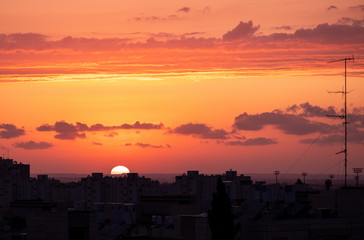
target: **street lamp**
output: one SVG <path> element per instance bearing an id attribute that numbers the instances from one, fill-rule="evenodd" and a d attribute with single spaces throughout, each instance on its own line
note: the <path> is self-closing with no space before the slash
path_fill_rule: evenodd
<path id="1" fill-rule="evenodd" d="M 278 176 L 280 172 L 279 171 L 275 171 L 274 173 L 276 177 L 276 183 L 278 183 Z"/>
<path id="2" fill-rule="evenodd" d="M 307 176 L 307 172 L 303 172 L 302 174 L 303 178 L 303 182 L 305 183 L 305 177 Z"/>

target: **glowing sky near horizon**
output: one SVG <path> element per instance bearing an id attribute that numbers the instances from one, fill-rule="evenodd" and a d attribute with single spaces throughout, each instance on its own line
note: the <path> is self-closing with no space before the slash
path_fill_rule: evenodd
<path id="1" fill-rule="evenodd" d="M 364 148 L 364 70 L 364 6 L 361 1 L 351 0 L 310 1 L 286 0 L 270 1 L 185 1 L 147 0 L 128 1 L 106 0 L 49 1 L 3 0 L 0 4 L 0 69 L 0 88 L 2 116 L 0 123 L 0 150 L 3 156 L 8 155 L 18 161 L 31 164 L 31 171 L 37 173 L 57 172 L 78 173 L 102 172 L 109 173 L 114 166 L 121 165 L 140 173 L 179 173 L 191 169 L 197 169 L 205 173 L 221 173 L 231 168 L 240 172 L 269 173 L 279 169 L 282 173 L 343 173 L 343 156 L 334 154 L 342 149 L 342 125 L 339 119 L 326 119 L 325 114 L 341 114 L 343 103 L 340 94 L 328 94 L 328 91 L 341 91 L 343 86 L 343 62 L 327 63 L 332 60 L 355 56 L 356 62 L 348 62 L 348 94 L 350 118 L 349 133 L 349 167 L 360 167 Z"/>

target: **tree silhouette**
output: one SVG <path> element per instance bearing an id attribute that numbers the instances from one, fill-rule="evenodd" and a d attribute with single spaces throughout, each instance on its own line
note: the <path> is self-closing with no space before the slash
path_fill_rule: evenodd
<path id="1" fill-rule="evenodd" d="M 217 186 L 216 188 L 217 192 L 213 194 L 213 198 L 211 204 L 211 208 L 208 212 L 208 218 L 209 224 L 212 234 L 212 240 L 233 240 L 236 232 L 234 228 L 234 218 L 232 212 L 231 202 L 229 197 L 226 191 L 224 183 L 223 184 L 222 180 L 220 176 L 217 181 Z"/>

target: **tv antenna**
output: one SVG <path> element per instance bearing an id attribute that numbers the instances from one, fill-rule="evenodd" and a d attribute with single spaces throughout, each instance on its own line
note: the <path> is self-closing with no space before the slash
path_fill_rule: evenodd
<path id="1" fill-rule="evenodd" d="M 363 172 L 363 168 L 353 168 L 353 172 L 356 173 L 355 179 L 356 181 L 356 186 L 358 189 L 359 185 L 359 173 L 362 173 Z"/>
<path id="2" fill-rule="evenodd" d="M 353 56 L 349 58 L 345 58 L 331 61 L 328 63 L 339 62 L 344 62 L 344 90 L 340 92 L 340 91 L 335 93 L 342 93 L 344 97 L 344 113 L 340 115 L 326 115 L 329 117 L 337 117 L 343 119 L 344 131 L 344 148 L 342 151 L 335 153 L 338 154 L 344 153 L 344 167 L 345 171 L 344 178 L 344 187 L 347 187 L 347 157 L 348 153 L 347 144 L 347 135 L 348 137 L 347 128 L 348 123 L 347 120 L 347 71 L 347 61 L 353 61 L 354 63 L 354 56 Z"/>

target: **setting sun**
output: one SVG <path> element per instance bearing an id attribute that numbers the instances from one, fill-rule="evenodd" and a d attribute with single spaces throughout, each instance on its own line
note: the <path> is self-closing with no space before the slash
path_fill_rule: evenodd
<path id="1" fill-rule="evenodd" d="M 123 174 L 130 173 L 129 169 L 124 166 L 118 166 L 114 167 L 111 171 L 111 174 L 114 175 L 118 175 Z"/>

